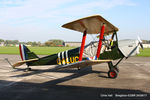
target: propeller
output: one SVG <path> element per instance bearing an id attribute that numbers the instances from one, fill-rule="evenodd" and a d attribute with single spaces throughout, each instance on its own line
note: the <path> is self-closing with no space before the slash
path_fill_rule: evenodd
<path id="1" fill-rule="evenodd" d="M 137 39 L 138 37 L 139 44 L 142 49 L 144 49 L 142 42 L 142 41 L 138 35 Z"/>
<path id="2" fill-rule="evenodd" d="M 131 56 L 133 52 L 135 52 L 139 45 L 140 45 L 141 48 L 144 49 L 142 42 L 142 41 L 139 36 L 137 37 L 138 43 L 138 44 L 129 54 L 126 58 L 127 60 L 129 56 L 130 57 Z"/>

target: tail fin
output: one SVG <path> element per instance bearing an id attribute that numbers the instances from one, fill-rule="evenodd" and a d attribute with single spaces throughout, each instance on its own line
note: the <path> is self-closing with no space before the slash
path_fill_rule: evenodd
<path id="1" fill-rule="evenodd" d="M 39 58 L 35 53 L 30 51 L 25 45 L 21 44 L 20 43 L 19 48 L 20 54 L 22 61 L 36 58 Z"/>

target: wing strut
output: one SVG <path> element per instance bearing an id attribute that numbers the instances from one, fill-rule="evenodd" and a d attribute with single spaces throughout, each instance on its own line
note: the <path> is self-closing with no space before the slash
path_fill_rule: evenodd
<path id="1" fill-rule="evenodd" d="M 83 34 L 81 46 L 80 50 L 79 61 L 82 61 L 82 59 L 84 48 L 86 37 L 86 33 L 87 35 L 86 29 Z"/>
<path id="2" fill-rule="evenodd" d="M 96 58 L 98 59 L 100 57 L 100 53 L 102 45 L 103 35 L 104 37 L 105 24 L 103 24 L 103 26 L 101 28 L 101 32 L 99 36 L 99 42 L 97 50 Z"/>

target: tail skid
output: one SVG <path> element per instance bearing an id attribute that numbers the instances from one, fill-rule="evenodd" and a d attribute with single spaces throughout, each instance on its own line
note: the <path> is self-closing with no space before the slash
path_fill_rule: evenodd
<path id="1" fill-rule="evenodd" d="M 8 59 L 9 58 L 5 58 L 5 59 L 12 68 L 14 69 L 13 65 L 12 65 Z"/>

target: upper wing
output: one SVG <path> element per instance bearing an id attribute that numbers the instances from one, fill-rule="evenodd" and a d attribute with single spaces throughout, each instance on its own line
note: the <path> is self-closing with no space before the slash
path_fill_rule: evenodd
<path id="1" fill-rule="evenodd" d="M 108 35 L 113 33 L 114 31 L 118 31 L 119 29 L 113 25 L 108 21 L 101 16 L 99 15 L 93 15 L 95 16 L 91 16 L 79 19 L 68 23 L 63 25 L 62 27 L 77 31 L 82 32 L 84 32 L 86 29 L 87 34 L 96 34 L 100 33 L 101 27 L 104 23 L 105 25 L 105 30 L 104 35 Z"/>
<path id="2" fill-rule="evenodd" d="M 58 69 L 62 69 L 71 68 L 79 68 L 80 67 L 81 68 L 86 67 L 97 64 L 110 62 L 113 60 L 85 60 L 83 61 L 82 61 L 70 64 L 59 67 Z"/>

